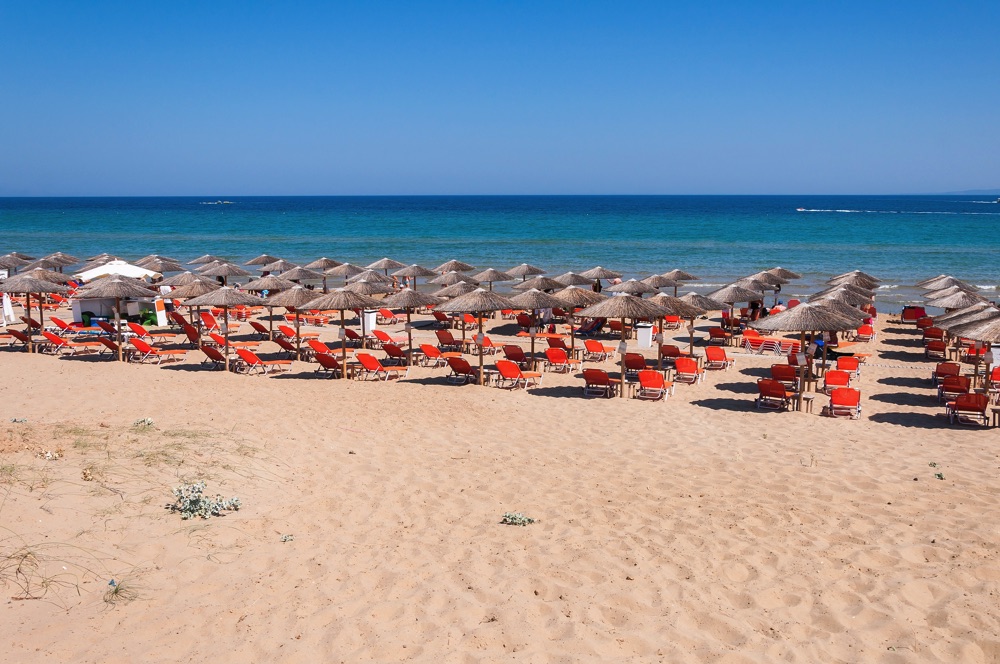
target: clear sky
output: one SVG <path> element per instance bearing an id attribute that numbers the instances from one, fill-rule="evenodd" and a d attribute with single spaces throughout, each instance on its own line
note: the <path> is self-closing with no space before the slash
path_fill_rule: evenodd
<path id="1" fill-rule="evenodd" d="M 1000 187 L 1000 1 L 785 2 L 660 2 L 512 1 L 401 2 L 47 1 L 0 0 L 0 195 L 679 194 L 924 193 Z"/>

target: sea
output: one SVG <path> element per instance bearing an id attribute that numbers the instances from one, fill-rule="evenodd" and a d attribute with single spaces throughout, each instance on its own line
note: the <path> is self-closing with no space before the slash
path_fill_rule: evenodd
<path id="1" fill-rule="evenodd" d="M 481 268 L 508 269 L 523 262 L 538 265 L 553 277 L 570 270 L 580 273 L 599 264 L 638 279 L 679 267 L 701 278 L 680 291 L 708 292 L 742 276 L 780 265 L 803 275 L 783 288 L 777 299 L 800 297 L 820 289 L 830 276 L 858 268 L 883 280 L 876 302 L 889 312 L 922 300 L 917 280 L 948 273 L 977 285 L 991 300 L 1000 282 L 1000 204 L 993 196 L 801 196 L 432 196 L 256 197 L 0 198 L 0 254 L 15 251 L 40 256 L 59 250 L 85 258 L 105 251 L 128 260 L 155 253 L 187 261 L 206 252 L 242 263 L 264 252 L 302 265 L 321 256 L 364 266 L 383 257 L 432 268 L 454 257 Z"/>

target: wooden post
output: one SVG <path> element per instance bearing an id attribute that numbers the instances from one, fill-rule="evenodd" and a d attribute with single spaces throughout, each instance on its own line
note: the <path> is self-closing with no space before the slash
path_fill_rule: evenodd
<path id="1" fill-rule="evenodd" d="M 478 344 L 479 366 L 479 371 L 478 382 L 480 386 L 484 385 L 483 362 L 483 344 Z M 477 312 L 477 318 L 479 334 L 485 338 L 485 334 L 483 328 L 483 317 L 482 312 Z"/>
<path id="2" fill-rule="evenodd" d="M 342 379 L 347 379 L 347 373 L 346 358 L 347 354 L 346 350 L 347 348 L 345 326 L 345 318 L 344 309 L 340 309 L 340 333 L 342 344 L 342 365 L 341 369 L 342 373 Z"/>
<path id="3" fill-rule="evenodd" d="M 620 351 L 621 380 L 619 388 L 620 398 L 624 398 L 625 386 L 625 359 L 624 361 L 625 353 Z M 625 325 L 625 318 L 621 318 L 621 342 L 626 344 Z"/>

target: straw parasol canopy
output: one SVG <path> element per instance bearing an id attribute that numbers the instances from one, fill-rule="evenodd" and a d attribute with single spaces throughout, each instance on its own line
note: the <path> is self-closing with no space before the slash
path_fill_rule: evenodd
<path id="1" fill-rule="evenodd" d="M 336 267 L 342 264 L 341 262 L 326 257 L 322 257 L 302 266 L 308 269 L 317 270 L 327 270 L 331 268 Z"/>
<path id="2" fill-rule="evenodd" d="M 461 282 L 476 284 L 478 285 L 478 281 L 471 277 L 464 275 L 457 271 L 449 271 L 433 279 L 429 280 L 429 283 L 448 286 Z"/>
<path id="3" fill-rule="evenodd" d="M 23 267 L 25 270 L 42 269 L 47 269 L 60 268 L 64 266 L 64 263 L 60 262 L 59 260 L 47 258 L 42 258 L 34 261 Z"/>
<path id="4" fill-rule="evenodd" d="M 951 329 L 950 331 L 957 336 L 964 338 L 993 344 L 1000 343 L 1000 312 L 997 312 L 995 315 L 962 325 Z"/>
<path id="5" fill-rule="evenodd" d="M 228 277 L 235 277 L 248 276 L 252 273 L 236 265 L 229 263 L 220 263 L 220 264 L 201 271 L 202 276 L 219 277 L 223 277 L 223 285 L 227 285 Z"/>
<path id="6" fill-rule="evenodd" d="M 437 272 L 416 264 L 413 264 L 402 268 L 392 273 L 392 276 L 416 278 L 417 277 L 431 277 L 437 275 Z"/>
<path id="7" fill-rule="evenodd" d="M 180 263 L 179 260 L 171 257 L 167 257 L 159 254 L 149 254 L 133 262 L 133 264 L 142 267 L 144 267 L 146 263 L 156 260 L 161 260 L 171 262 Z"/>
<path id="8" fill-rule="evenodd" d="M 940 322 L 946 322 L 952 319 L 966 314 L 973 313 L 986 309 L 995 308 L 993 304 L 985 301 L 981 302 L 978 302 L 966 307 L 958 309 L 933 317 L 936 326 Z"/>
<path id="9" fill-rule="evenodd" d="M 915 287 L 922 288 L 926 288 L 928 284 L 932 283 L 937 280 L 946 278 L 950 276 L 950 275 L 941 274 L 937 276 L 925 279 L 914 284 Z"/>
<path id="10" fill-rule="evenodd" d="M 857 328 L 857 321 L 853 319 L 842 315 L 830 309 L 811 303 L 803 303 L 798 306 L 764 318 L 748 323 L 749 327 L 760 331 L 773 332 L 829 332 L 851 330 Z"/>
<path id="11" fill-rule="evenodd" d="M 265 253 L 258 256 L 244 263 L 245 266 L 252 266 L 267 265 L 276 262 L 281 259 Z"/>
<path id="12" fill-rule="evenodd" d="M 345 281 L 349 278 L 358 274 L 363 273 L 366 269 L 349 263 L 344 263 L 325 271 L 325 275 L 343 278 Z"/>
<path id="13" fill-rule="evenodd" d="M 656 288 L 633 278 L 618 284 L 613 285 L 605 289 L 609 292 L 620 293 L 624 293 L 632 295 L 640 295 L 647 293 L 652 293 L 656 292 Z"/>
<path id="14" fill-rule="evenodd" d="M 453 271 L 462 272 L 474 271 L 475 267 L 467 263 L 453 259 L 446 262 L 434 269 L 435 273 L 445 273 Z"/>
<path id="15" fill-rule="evenodd" d="M 281 273 L 286 272 L 298 266 L 297 264 L 283 259 L 279 259 L 270 263 L 260 266 L 259 270 L 262 272 L 277 273 Z"/>
<path id="16" fill-rule="evenodd" d="M 700 280 L 700 278 L 687 272 L 678 269 L 674 269 L 662 274 L 663 277 L 680 281 L 687 281 Z"/>
<path id="17" fill-rule="evenodd" d="M 741 302 L 751 302 L 764 299 L 763 292 L 759 290 L 755 290 L 732 284 L 707 294 L 709 298 L 729 304 L 733 304 Z"/>
<path id="18" fill-rule="evenodd" d="M 869 314 L 849 305 L 839 301 L 830 299 L 820 299 L 810 303 L 814 306 L 830 310 L 842 316 L 856 320 L 859 324 L 864 320 L 869 318 Z"/>
<path id="19" fill-rule="evenodd" d="M 859 277 L 869 281 L 880 283 L 881 279 L 859 270 L 854 270 L 836 275 L 831 279 L 838 279 L 852 277 Z"/>
<path id="20" fill-rule="evenodd" d="M 210 254 L 206 254 L 192 260 L 187 263 L 189 265 L 195 265 L 206 264 L 216 262 L 225 262 L 224 259 L 218 257 Z"/>
<path id="21" fill-rule="evenodd" d="M 678 298 L 687 303 L 708 311 L 721 311 L 729 308 L 727 304 L 717 300 L 692 292 Z"/>
<path id="22" fill-rule="evenodd" d="M 931 280 L 920 287 L 926 290 L 937 290 L 956 286 L 960 286 L 965 290 L 972 291 L 979 290 L 969 283 L 951 276 L 943 276 Z"/>
<path id="23" fill-rule="evenodd" d="M 361 280 L 350 283 L 343 288 L 345 290 L 366 295 L 385 294 L 392 293 L 394 290 L 390 284 Z"/>
<path id="24" fill-rule="evenodd" d="M 622 273 L 607 269 L 601 266 L 597 266 L 589 270 L 580 273 L 580 275 L 592 280 L 621 278 Z"/>
<path id="25" fill-rule="evenodd" d="M 293 287 L 279 292 L 274 295 L 270 296 L 264 301 L 264 305 L 270 307 L 281 306 L 287 309 L 291 308 L 295 308 L 296 355 L 296 359 L 301 359 L 301 343 L 299 309 L 304 306 L 317 299 L 317 294 L 301 285 L 293 285 Z"/>
<path id="26" fill-rule="evenodd" d="M 754 280 L 774 286 L 779 286 L 788 283 L 790 280 L 767 271 L 761 271 L 743 278 L 745 279 Z"/>
<path id="27" fill-rule="evenodd" d="M 570 285 L 554 294 L 553 296 L 562 302 L 562 306 L 579 307 L 585 307 L 590 306 L 609 297 L 589 289 L 584 289 L 574 285 Z"/>
<path id="28" fill-rule="evenodd" d="M 87 262 L 94 262 L 99 260 L 116 259 L 118 258 L 106 252 L 102 253 L 88 257 L 84 260 Z M 23 258 L 29 258 L 22 254 L 18 254 L 15 251 L 15 254 Z M 33 258 L 28 260 L 34 260 Z"/>
<path id="29" fill-rule="evenodd" d="M 452 298 L 472 292 L 478 289 L 480 286 L 462 281 L 435 291 L 432 295 L 439 298 Z"/>
<path id="30" fill-rule="evenodd" d="M 516 309 L 516 305 L 508 298 L 493 291 L 479 288 L 475 290 L 438 305 L 435 310 L 453 313 L 472 313 L 477 317 L 478 327 L 482 335 L 483 332 L 483 313 L 507 309 Z M 484 380 L 483 367 L 483 349 L 482 344 L 477 344 L 479 361 L 479 384 L 483 385 Z"/>
<path id="31" fill-rule="evenodd" d="M 863 295 L 844 289 L 836 289 L 821 295 L 814 295 L 808 298 L 808 301 L 813 303 L 825 300 L 834 300 L 852 306 L 861 306 L 872 303 L 872 298 L 868 296 Z"/>
<path id="32" fill-rule="evenodd" d="M 388 270 L 392 269 L 393 270 L 405 268 L 407 264 L 385 257 L 368 265 L 367 268 L 373 270 L 383 270 L 386 276 L 388 276 Z"/>
<path id="33" fill-rule="evenodd" d="M 347 345 L 345 329 L 345 310 L 377 308 L 381 303 L 371 297 L 344 289 L 336 289 L 328 293 L 320 296 L 309 304 L 309 308 L 323 310 L 336 310 L 340 312 L 340 334 L 342 349 L 342 378 L 347 379 Z"/>
<path id="34" fill-rule="evenodd" d="M 68 287 L 52 280 L 39 278 L 29 273 L 18 275 L 10 277 L 0 284 L 0 292 L 11 293 L 22 293 L 26 294 L 33 293 L 37 294 L 42 293 L 64 293 L 69 291 Z"/>
<path id="35" fill-rule="evenodd" d="M 862 287 L 869 290 L 873 290 L 878 287 L 878 281 L 870 279 L 860 275 L 850 275 L 846 276 L 835 277 L 828 280 L 827 283 L 834 286 L 843 285 L 854 285 Z"/>
<path id="36" fill-rule="evenodd" d="M 81 258 L 60 252 L 56 251 L 44 257 L 46 259 L 59 262 L 63 267 L 78 264 L 84 262 Z"/>
<path id="37" fill-rule="evenodd" d="M 481 283 L 486 281 L 489 285 L 489 289 L 492 290 L 494 282 L 505 282 L 514 280 L 515 276 L 492 268 L 490 268 L 473 276 L 476 281 Z"/>
<path id="38" fill-rule="evenodd" d="M 181 299 L 194 298 L 217 290 L 223 286 L 215 282 L 207 280 L 197 280 L 177 288 L 169 294 L 172 298 Z"/>
<path id="39" fill-rule="evenodd" d="M 248 294 L 227 286 L 218 289 L 187 301 L 186 305 L 199 307 L 203 306 L 223 308 L 224 323 L 223 330 L 226 348 L 226 371 L 230 368 L 228 340 L 229 336 L 228 313 L 229 307 L 242 305 L 247 306 L 255 306 L 263 303 L 258 296 Z"/>
<path id="40" fill-rule="evenodd" d="M 875 291 L 858 286 L 847 284 L 843 284 L 845 285 L 831 286 L 820 291 L 810 296 L 818 298 L 835 292 L 839 290 L 846 290 L 868 298 L 873 298 L 875 294 Z"/>
<path id="41" fill-rule="evenodd" d="M 663 309 L 665 315 L 676 316 L 687 319 L 693 319 L 707 313 L 707 310 L 687 302 L 680 298 L 661 293 L 650 298 L 649 301 L 655 304 Z"/>
<path id="42" fill-rule="evenodd" d="M 625 344 L 625 319 L 655 319 L 665 315 L 664 309 L 650 300 L 646 300 L 636 296 L 627 294 L 619 294 L 603 300 L 580 311 L 577 315 L 590 318 L 617 318 L 622 320 L 621 344 Z M 624 364 L 625 352 L 620 353 L 621 359 L 621 377 L 624 382 L 625 368 Z M 619 389 L 620 396 L 624 398 L 624 389 Z"/>
<path id="43" fill-rule="evenodd" d="M 683 285 L 683 282 L 674 279 L 670 279 L 661 275 L 651 275 L 641 280 L 641 282 L 656 289 L 663 288 L 674 288 L 676 294 L 676 289 Z"/>
<path id="44" fill-rule="evenodd" d="M 10 269 L 21 267 L 30 263 L 30 261 L 22 258 L 14 253 L 8 253 L 0 257 L 0 267 Z"/>
<path id="45" fill-rule="evenodd" d="M 282 276 L 272 275 L 268 275 L 263 277 L 256 279 L 240 287 L 244 290 L 257 292 L 268 291 L 282 291 L 294 288 L 298 285 Z"/>
<path id="46" fill-rule="evenodd" d="M 794 280 L 801 279 L 802 275 L 779 266 L 765 271 L 786 280 Z"/>
<path id="47" fill-rule="evenodd" d="M 63 273 L 53 271 L 40 268 L 35 268 L 24 272 L 17 276 L 23 276 L 30 277 L 53 283 L 62 284 L 68 283 L 71 277 Z"/>
<path id="48" fill-rule="evenodd" d="M 368 269 L 347 279 L 348 283 L 355 283 L 361 281 L 366 281 L 379 284 L 391 284 L 394 279 L 374 270 Z"/>
<path id="49" fill-rule="evenodd" d="M 961 291 L 945 297 L 937 299 L 929 300 L 925 303 L 929 306 L 937 307 L 947 309 L 954 309 L 966 307 L 979 302 L 985 301 L 986 298 L 973 293 Z"/>
<path id="50" fill-rule="evenodd" d="M 281 278 L 289 281 L 308 280 L 313 280 L 318 281 L 322 280 L 326 277 L 323 273 L 301 267 L 294 267 L 287 271 L 279 273 Z"/>
<path id="51" fill-rule="evenodd" d="M 522 280 L 526 280 L 527 276 L 532 276 L 546 274 L 546 270 L 526 263 L 523 263 L 507 271 L 507 273 L 515 277 L 521 276 Z"/>
<path id="52" fill-rule="evenodd" d="M 514 289 L 522 291 L 531 289 L 546 290 L 560 290 L 565 287 L 562 283 L 550 278 L 542 276 L 538 276 L 531 279 L 525 280 L 511 287 Z"/>
<path id="53" fill-rule="evenodd" d="M 528 290 L 510 298 L 510 301 L 516 305 L 516 308 L 533 310 L 538 309 L 544 309 L 561 308 L 565 303 L 555 296 L 533 288 Z"/>
<path id="54" fill-rule="evenodd" d="M 121 316 L 120 312 L 122 299 L 148 297 L 155 295 L 155 292 L 143 285 L 137 280 L 117 275 L 113 275 L 95 281 L 80 289 L 79 298 L 115 298 L 114 310 L 117 330 L 116 341 L 118 348 L 118 360 L 123 362 L 123 347 L 121 331 Z"/>
<path id="55" fill-rule="evenodd" d="M 1000 311 L 993 307 L 989 307 L 980 310 L 966 313 L 941 322 L 935 321 L 935 326 L 951 333 L 957 328 L 963 327 L 968 324 L 992 318 L 1000 314 Z"/>
<path id="56" fill-rule="evenodd" d="M 137 266 L 156 272 L 164 273 L 167 272 L 181 272 L 185 271 L 183 266 L 178 262 L 172 260 L 161 258 L 151 258 L 143 264 Z"/>
<path id="57" fill-rule="evenodd" d="M 959 292 L 977 293 L 979 289 L 965 287 L 958 285 L 948 287 L 939 289 L 930 290 L 924 293 L 924 297 L 927 299 L 938 299 L 952 295 Z"/>
<path id="58" fill-rule="evenodd" d="M 413 351 L 411 317 L 413 309 L 426 306 L 439 304 L 440 300 L 436 297 L 416 291 L 411 288 L 405 288 L 400 291 L 382 300 L 381 304 L 386 307 L 393 308 L 401 308 L 405 310 L 407 318 L 406 329 L 408 340 L 408 348 L 411 355 Z"/>
<path id="59" fill-rule="evenodd" d="M 571 271 L 555 277 L 554 279 L 562 284 L 566 286 L 591 285 L 593 280 Z"/>
<path id="60" fill-rule="evenodd" d="M 123 260 L 117 257 L 112 256 L 104 258 L 101 258 L 97 260 L 91 261 L 83 265 L 77 272 L 79 273 L 86 272 L 105 265 L 113 261 Z"/>
<path id="61" fill-rule="evenodd" d="M 210 281 L 201 275 L 195 274 L 189 271 L 185 271 L 172 277 L 165 279 L 159 283 L 159 285 L 170 286 L 183 286 L 198 281 Z"/>
<path id="62" fill-rule="evenodd" d="M 760 291 L 763 295 L 763 291 L 774 291 L 778 289 L 780 285 L 758 280 L 758 279 L 746 277 L 738 280 L 732 283 L 731 285 L 754 291 Z"/>

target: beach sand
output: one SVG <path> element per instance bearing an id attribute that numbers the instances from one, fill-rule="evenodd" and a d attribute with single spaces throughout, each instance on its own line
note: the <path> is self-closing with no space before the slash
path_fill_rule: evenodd
<path id="1" fill-rule="evenodd" d="M 581 397 L 581 378 L 546 372 L 542 386 L 525 392 L 446 384 L 446 369 L 414 368 L 405 380 L 382 383 L 313 379 L 313 364 L 296 363 L 291 376 L 257 377 L 198 370 L 199 352 L 180 365 L 155 367 L 0 351 L 0 556 L 5 662 L 325 661 L 548 662 L 1000 662 L 1000 437 L 995 429 L 949 425 L 934 394 L 916 334 L 882 319 L 881 336 L 860 379 L 864 411 L 859 421 L 820 417 L 821 395 L 813 413 L 756 411 L 754 381 L 780 358 L 739 354 L 732 370 L 710 372 L 701 386 L 680 385 L 666 403 Z M 185 520 L 164 508 L 175 485 L 204 479 L 210 493 L 241 497 L 243 509 L 207 520 Z M 538 521 L 525 527 L 500 525 L 504 512 L 521 512 Z M 151 417 L 151 428 L 132 424 Z"/>

